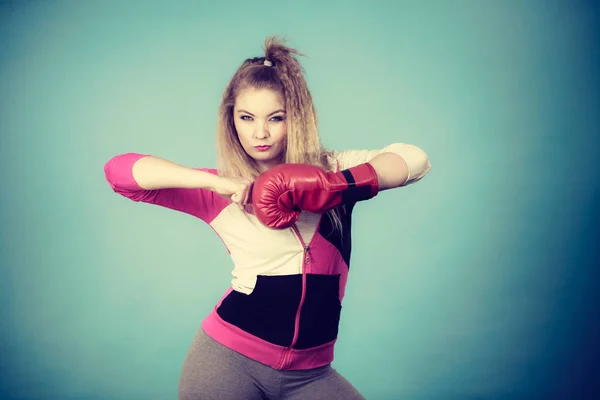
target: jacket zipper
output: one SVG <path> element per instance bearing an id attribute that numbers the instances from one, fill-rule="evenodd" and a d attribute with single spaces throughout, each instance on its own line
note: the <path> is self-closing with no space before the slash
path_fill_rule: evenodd
<path id="1" fill-rule="evenodd" d="M 289 358 L 293 349 L 293 347 L 297 341 L 299 333 L 299 328 L 300 316 L 306 293 L 306 265 L 310 263 L 309 245 L 306 245 L 295 223 L 292 227 L 304 249 L 304 255 L 302 265 L 302 287 L 301 298 L 296 313 L 293 339 L 289 347 L 284 350 L 282 355 L 281 360 L 277 366 L 278 370 L 284 369 L 289 363 Z M 312 240 L 317 235 L 320 223 L 320 218 Z"/>

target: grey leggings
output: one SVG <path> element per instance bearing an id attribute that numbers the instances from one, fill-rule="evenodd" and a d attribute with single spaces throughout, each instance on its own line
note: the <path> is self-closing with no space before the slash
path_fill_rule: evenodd
<path id="1" fill-rule="evenodd" d="M 336 400 L 364 400 L 363 396 L 343 377 L 329 365 L 309 370 L 299 371 L 279 371 L 244 356 L 222 345 L 211 338 L 201 329 L 194 339 L 183 364 L 179 384 L 179 400 L 201 399 L 206 400 L 301 400 Z"/>

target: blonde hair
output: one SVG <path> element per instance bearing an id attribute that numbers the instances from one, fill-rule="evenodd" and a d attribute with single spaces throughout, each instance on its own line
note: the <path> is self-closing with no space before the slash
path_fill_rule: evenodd
<path id="1" fill-rule="evenodd" d="M 295 163 L 315 165 L 327 171 L 331 170 L 329 158 L 333 153 L 323 148 L 318 134 L 317 117 L 312 98 L 304 76 L 304 71 L 296 56 L 305 56 L 293 48 L 285 46 L 285 40 L 271 35 L 264 43 L 264 57 L 247 58 L 235 73 L 224 91 L 219 109 L 219 116 L 217 126 L 217 165 L 219 175 L 241 177 L 254 180 L 260 173 L 257 163 L 245 152 L 239 140 L 234 123 L 233 111 L 237 95 L 245 89 L 268 89 L 276 91 L 281 95 L 285 105 L 287 135 L 282 157 L 282 164 Z M 342 225 L 338 209 L 333 209 L 327 213 L 332 221 L 333 226 L 341 231 Z"/>

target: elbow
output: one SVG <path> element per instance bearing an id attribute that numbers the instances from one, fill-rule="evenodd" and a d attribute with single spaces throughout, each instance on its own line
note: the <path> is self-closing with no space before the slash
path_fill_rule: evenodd
<path id="1" fill-rule="evenodd" d="M 129 191 L 142 189 L 137 184 L 133 176 L 132 169 L 135 162 L 146 155 L 135 153 L 125 153 L 113 157 L 104 164 L 104 170 L 105 178 L 113 190 L 117 193 L 125 195 Z"/>
<path id="2" fill-rule="evenodd" d="M 105 178 L 106 180 L 113 190 L 116 190 L 116 186 L 114 169 L 113 167 L 119 156 L 114 156 L 104 164 L 104 172 Z"/>
<path id="3" fill-rule="evenodd" d="M 426 152 L 417 146 L 403 143 L 396 143 L 387 147 L 386 150 L 394 153 L 400 156 L 406 164 L 408 171 L 406 179 L 401 186 L 406 186 L 422 179 L 431 169 L 431 164 L 428 156 Z"/>

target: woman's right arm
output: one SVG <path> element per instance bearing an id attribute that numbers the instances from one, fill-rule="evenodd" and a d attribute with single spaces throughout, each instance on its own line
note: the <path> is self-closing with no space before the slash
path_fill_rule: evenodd
<path id="1" fill-rule="evenodd" d="M 135 153 L 126 153 L 111 158 L 104 166 L 105 176 L 112 189 L 117 193 L 133 201 L 150 203 L 191 214 L 205 220 L 216 210 L 221 209 L 232 201 L 243 203 L 247 200 L 251 184 L 246 181 L 234 178 L 220 177 L 215 169 L 205 169 L 189 168 L 155 156 Z"/>
<path id="2" fill-rule="evenodd" d="M 200 189 L 215 190 L 219 177 L 214 170 L 189 168 L 161 158 L 150 155 L 134 153 L 127 153 L 112 157 L 104 166 L 105 177 L 114 191 L 129 198 L 142 196 L 156 190 L 176 188 L 187 189 Z M 131 200 L 143 201 L 142 198 Z"/>
<path id="3" fill-rule="evenodd" d="M 163 189 L 170 188 L 186 188 L 191 189 L 196 188 L 205 189 L 213 191 L 218 186 L 219 176 L 202 170 L 186 167 L 164 159 L 154 156 L 149 155 L 139 158 L 132 166 L 132 176 L 139 187 L 145 190 Z"/>

